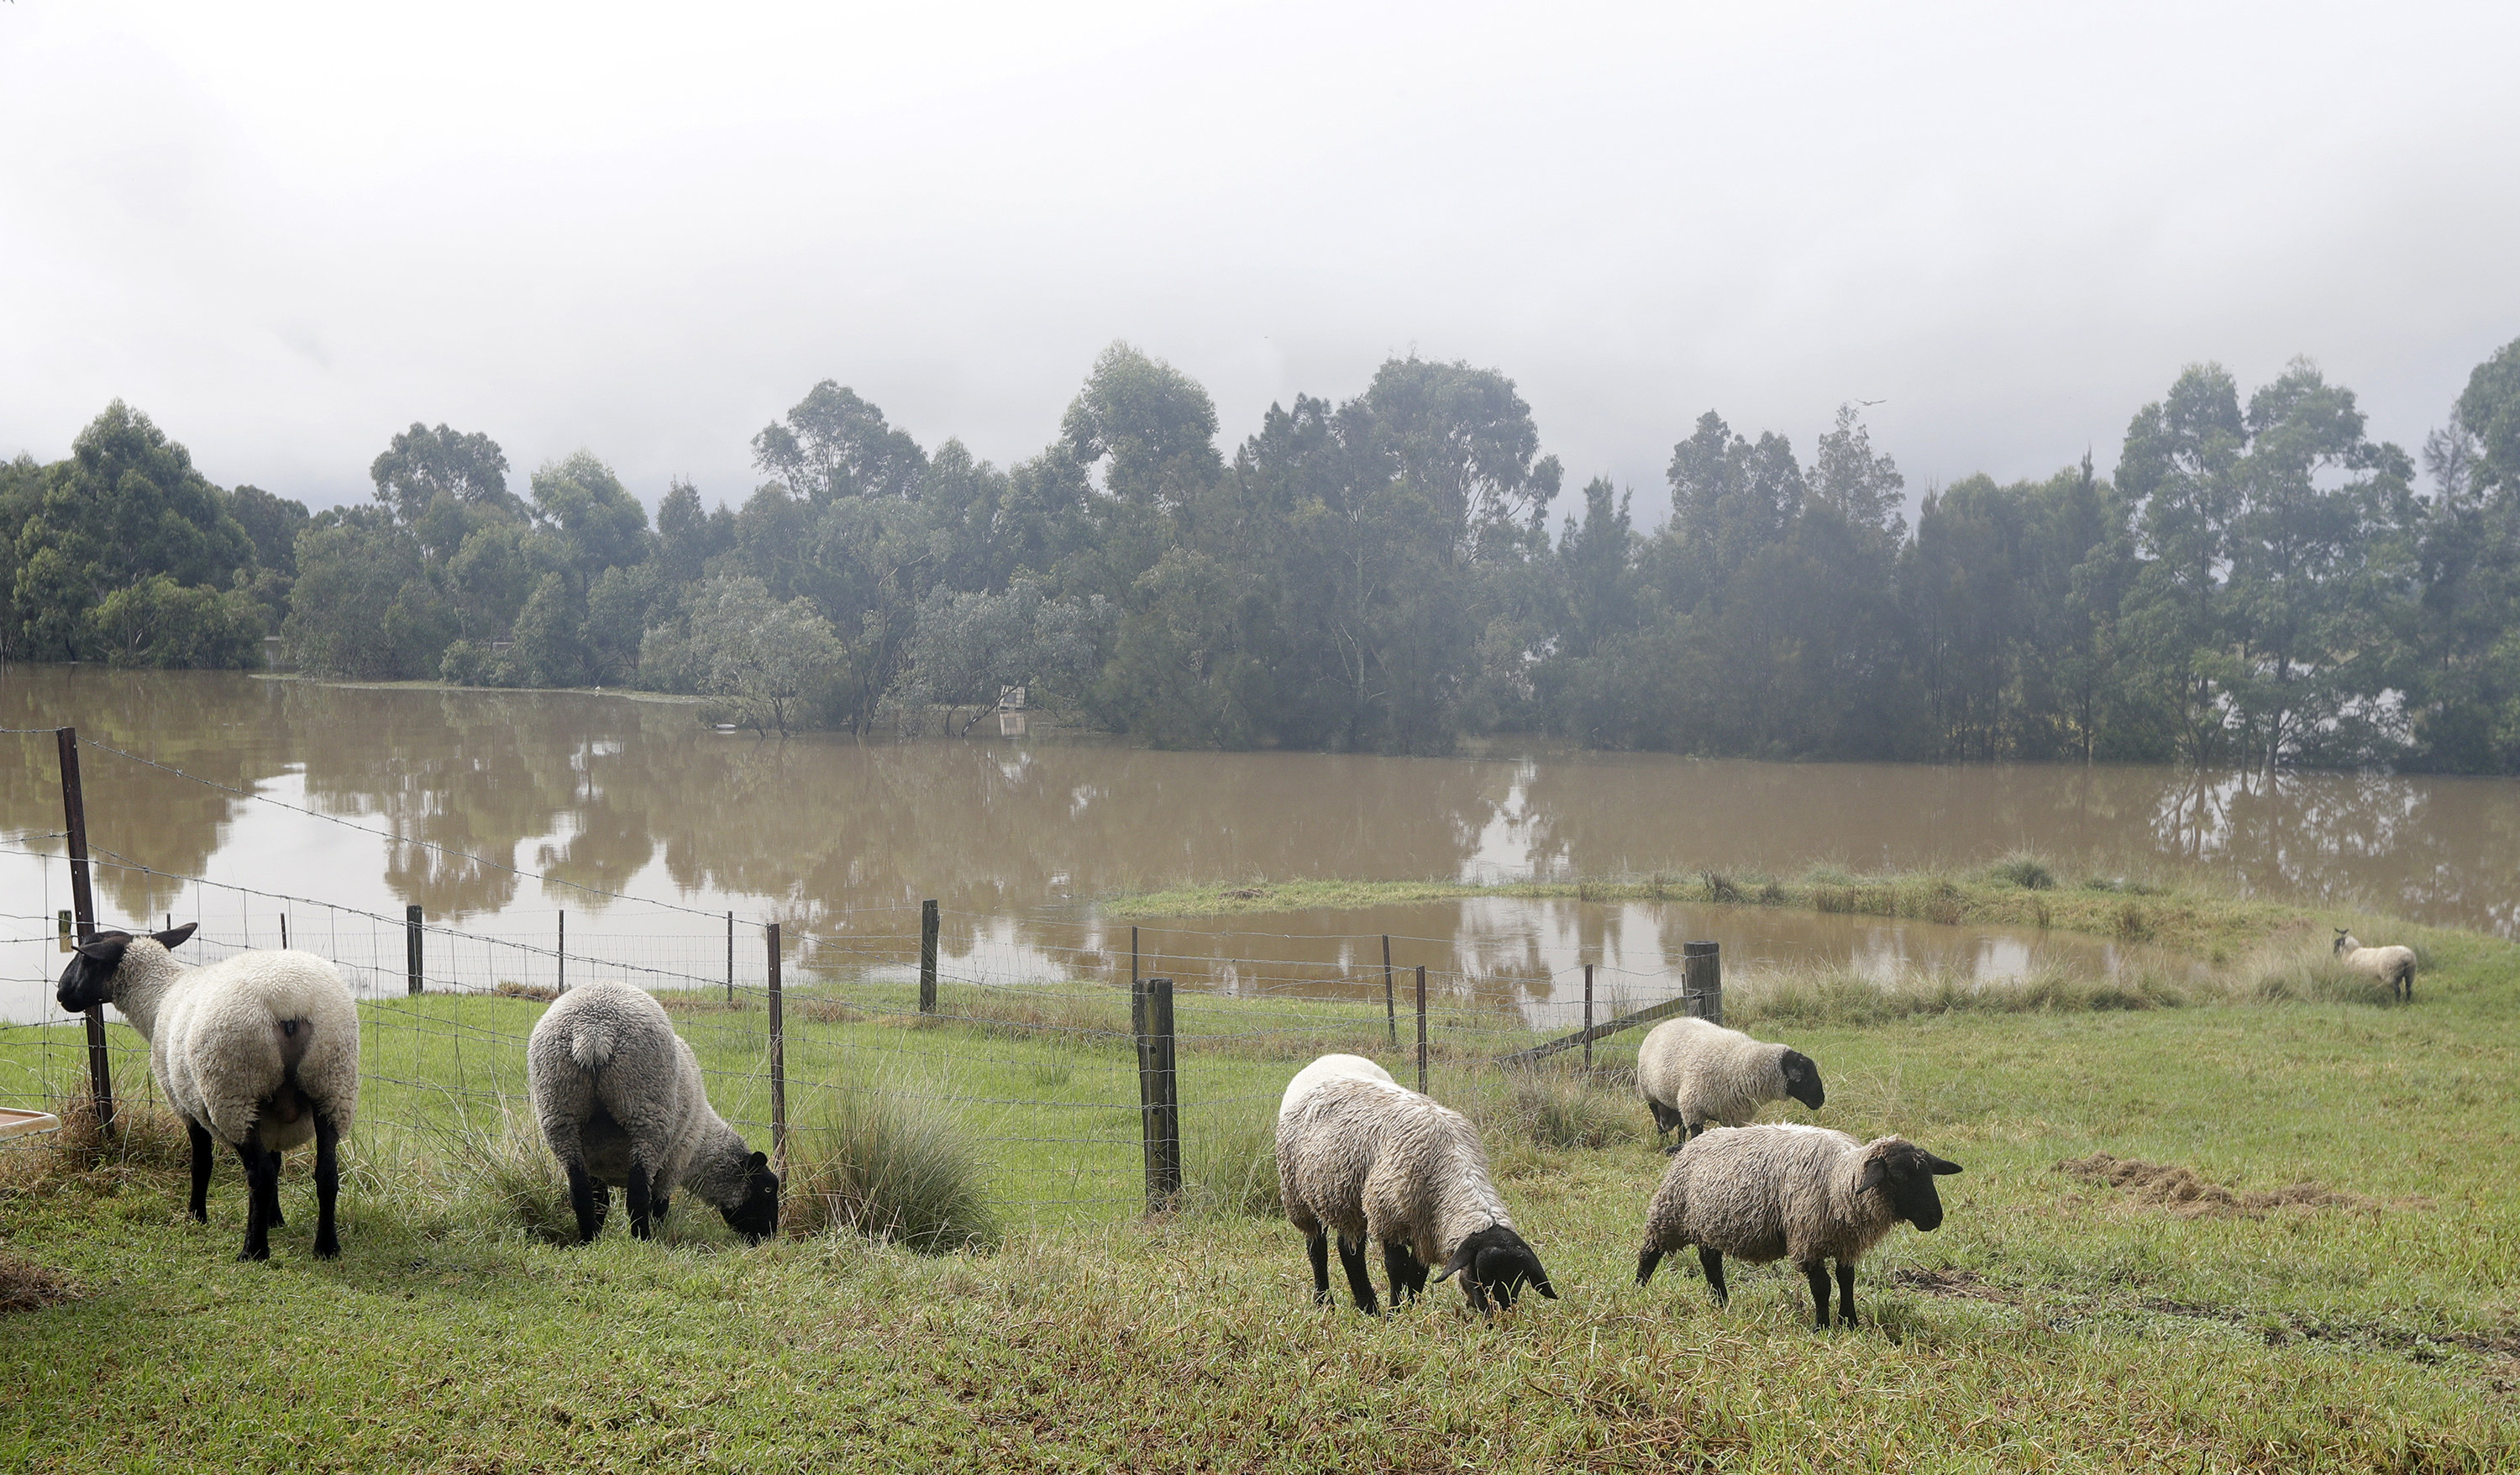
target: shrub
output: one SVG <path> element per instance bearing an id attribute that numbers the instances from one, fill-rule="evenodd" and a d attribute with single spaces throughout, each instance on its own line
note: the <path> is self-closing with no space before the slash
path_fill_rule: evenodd
<path id="1" fill-rule="evenodd" d="M 826 1113 L 813 1127 L 791 1136 L 788 1179 L 783 1190 L 783 1229 L 798 1235 L 847 1230 L 931 1254 L 995 1244 L 1001 1230 L 986 1195 L 982 1164 L 970 1139 L 953 1113 L 936 1102 L 871 1090 L 834 1088 L 825 1094 Z"/>
<path id="2" fill-rule="evenodd" d="M 1987 875 L 1992 880 L 2004 882 L 2029 890 L 2052 890 L 2056 884 L 2053 873 L 2043 864 L 2026 856 L 2004 860 L 1989 869 Z"/>

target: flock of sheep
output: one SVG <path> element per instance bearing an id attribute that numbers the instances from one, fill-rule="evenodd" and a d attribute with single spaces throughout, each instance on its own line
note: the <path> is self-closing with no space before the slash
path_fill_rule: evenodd
<path id="1" fill-rule="evenodd" d="M 1843 1133 L 1803 1125 L 1747 1125 L 1765 1103 L 1790 1097 L 1817 1109 L 1825 1098 L 1817 1065 L 1800 1052 L 1692 1017 L 1657 1025 L 1639 1049 L 1638 1087 L 1660 1132 L 1677 1130 L 1680 1141 L 1647 1209 L 1636 1278 L 1642 1286 L 1667 1252 L 1695 1245 L 1715 1302 L 1726 1304 L 1725 1254 L 1757 1264 L 1788 1258 L 1810 1280 L 1818 1328 L 1829 1325 L 1828 1265 L 1835 1262 L 1840 1322 L 1853 1323 L 1855 1264 L 1901 1221 L 1931 1231 L 1944 1217 L 1934 1179 L 1961 1168 L 1893 1135 L 1863 1143 Z M 1391 1302 L 1403 1303 L 1423 1289 L 1433 1264 L 1435 1281 L 1459 1275 L 1472 1309 L 1509 1308 L 1526 1286 L 1552 1300 L 1556 1293 L 1535 1252 L 1514 1228 L 1488 1172 L 1478 1132 L 1462 1115 L 1401 1086 L 1373 1061 L 1332 1053 L 1297 1073 L 1281 1101 L 1276 1155 L 1286 1217 L 1306 1237 L 1318 1303 L 1331 1301 L 1327 1262 L 1332 1234 L 1357 1308 L 1371 1315 L 1378 1310 L 1364 1252 L 1368 1238 L 1381 1244 Z"/>
<path id="2" fill-rule="evenodd" d="M 1647 1283 L 1665 1253 L 1694 1245 L 1716 1303 L 1727 1302 L 1723 1256 L 1761 1264 L 1788 1258 L 1808 1278 L 1817 1327 L 1829 1325 L 1829 1265 L 1834 1262 L 1840 1322 L 1855 1321 L 1855 1264 L 1901 1221 L 1930 1232 L 1944 1217 L 1934 1179 L 1962 1169 L 1895 1135 L 1866 1142 L 1818 1126 L 1748 1124 L 1766 1103 L 1789 1097 L 1817 1110 L 1825 1100 L 1818 1066 L 1801 1052 L 1692 1017 L 1659 1024 L 1639 1047 L 1638 1086 L 1658 1131 L 1679 1133 L 1672 1160 L 1647 1204 L 1636 1280 Z M 250 1193 L 242 1260 L 267 1260 L 269 1230 L 284 1224 L 276 1187 L 281 1151 L 313 1140 L 319 1215 L 315 1254 L 337 1257 L 338 1145 L 355 1116 L 359 1019 L 347 987 L 327 960 L 299 951 L 249 951 L 199 969 L 177 964 L 170 952 L 194 934 L 191 924 L 155 934 L 101 933 L 78 945 L 59 983 L 58 1004 L 72 1013 L 111 1003 L 150 1044 L 152 1072 L 191 1136 L 191 1216 L 203 1223 L 215 1140 L 239 1154 Z M 1461 1114 L 1402 1086 L 1369 1058 L 1330 1053 L 1300 1070 L 1282 1095 L 1275 1144 L 1285 1215 L 1306 1238 L 1317 1302 L 1332 1300 L 1327 1264 L 1332 1235 L 1354 1304 L 1370 1316 L 1379 1309 L 1365 1256 L 1367 1240 L 1380 1244 L 1391 1303 L 1406 1303 L 1432 1281 L 1459 1277 L 1473 1310 L 1509 1309 L 1526 1286 L 1552 1300 L 1557 1292 L 1492 1184 L 1478 1131 Z M 624 1186 L 632 1234 L 646 1239 L 681 1186 L 719 1210 L 732 1229 L 756 1242 L 778 1230 L 780 1178 L 708 1104 L 698 1060 L 652 995 L 622 983 L 589 983 L 562 997 L 540 1018 L 528 1041 L 528 1093 L 547 1141 L 565 1173 L 582 1243 L 602 1229 L 615 1181 Z M 2415 958 L 2406 947 L 2365 948 L 2340 929 L 2333 952 L 2410 1001 Z"/>

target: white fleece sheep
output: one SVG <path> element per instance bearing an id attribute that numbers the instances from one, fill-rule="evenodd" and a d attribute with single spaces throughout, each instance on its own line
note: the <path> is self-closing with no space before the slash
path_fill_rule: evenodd
<path id="1" fill-rule="evenodd" d="M 527 1056 L 529 1095 L 548 1143 L 566 1173 L 582 1242 L 593 1240 L 608 1213 L 611 1182 L 624 1184 L 634 1237 L 650 1238 L 652 1219 L 662 1219 L 673 1191 L 683 1184 L 721 1212 L 732 1229 L 755 1242 L 778 1229 L 779 1177 L 709 1105 L 698 1059 L 653 995 L 623 983 L 595 982 L 573 989 L 549 1007 L 530 1034 Z"/>
<path id="2" fill-rule="evenodd" d="M 1763 1104 L 1789 1096 L 1816 1110 L 1824 1103 L 1824 1090 L 1816 1065 L 1808 1056 L 1781 1045 L 1765 1043 L 1701 1018 L 1676 1018 L 1657 1025 L 1639 1046 L 1637 1087 L 1654 1118 L 1657 1141 L 1667 1130 L 1680 1132 L 1674 1151 L 1711 1124 L 1735 1127 L 1750 1124 Z"/>
<path id="3" fill-rule="evenodd" d="M 176 962 L 169 950 L 191 938 L 196 923 L 148 936 L 107 931 L 80 945 L 59 981 L 58 1003 L 71 1013 L 111 1003 L 150 1044 L 152 1070 L 169 1104 L 186 1122 L 192 1149 L 191 1215 L 204 1224 L 213 1137 L 235 1148 L 248 1173 L 248 1212 L 242 1260 L 267 1260 L 269 1229 L 285 1226 L 276 1190 L 280 1153 L 311 1139 L 316 1142 L 315 1181 L 320 1210 L 314 1252 L 328 1259 L 337 1255 L 338 1140 L 353 1125 L 358 1090 L 358 1014 L 349 991 L 330 961 L 296 951 L 248 951 L 197 969 Z"/>
<path id="4" fill-rule="evenodd" d="M 1508 1309 L 1526 1282 L 1551 1299 L 1556 1296 L 1536 1255 L 1515 1229 L 1491 1181 L 1478 1133 L 1463 1116 L 1393 1082 L 1377 1067 L 1360 1057 L 1327 1056 L 1301 1071 L 1283 1100 L 1277 1136 L 1277 1158 L 1286 1217 L 1306 1237 L 1317 1302 L 1328 1304 L 1328 1241 L 1334 1229 L 1354 1303 L 1370 1316 L 1378 1308 L 1363 1254 L 1369 1236 L 1381 1244 L 1393 1303 L 1402 1303 L 1422 1290 L 1434 1264 L 1438 1281 L 1460 1273 L 1470 1307 L 1485 1312 L 1491 1299 Z"/>
<path id="5" fill-rule="evenodd" d="M 1894 1135 L 1864 1144 L 1844 1133 L 1795 1123 L 1711 1130 L 1688 1143 L 1673 1159 L 1649 1204 L 1636 1280 L 1645 1285 L 1664 1253 L 1695 1243 L 1716 1304 L 1728 1303 L 1722 1261 L 1727 1253 L 1756 1264 L 1787 1258 L 1808 1277 L 1818 1328 L 1829 1325 L 1827 1261 L 1836 1260 L 1841 1322 L 1855 1322 L 1855 1264 L 1902 1220 L 1929 1232 L 1942 1223 L 1943 1210 L 1933 1178 L 1962 1169 Z"/>
<path id="6" fill-rule="evenodd" d="M 2375 977 L 2389 988 L 2392 999 L 2411 1003 L 2412 983 L 2417 960 L 2411 949 L 2399 945 L 2368 947 L 2362 945 L 2348 930 L 2339 928 L 2331 952 L 2349 967 Z"/>

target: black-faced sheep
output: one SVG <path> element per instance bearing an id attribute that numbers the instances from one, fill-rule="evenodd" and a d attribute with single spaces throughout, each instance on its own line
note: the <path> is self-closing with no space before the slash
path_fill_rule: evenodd
<path id="1" fill-rule="evenodd" d="M 1379 1310 L 1364 1255 L 1368 1237 L 1381 1243 L 1392 1303 L 1401 1304 L 1423 1290 L 1432 1265 L 1436 1282 L 1459 1274 L 1472 1309 L 1510 1308 L 1526 1284 L 1552 1300 L 1556 1295 L 1536 1254 L 1517 1232 L 1487 1172 L 1484 1150 L 1475 1128 L 1462 1115 L 1394 1083 L 1377 1065 L 1361 1057 L 1332 1055 L 1318 1060 L 1297 1075 L 1282 1102 L 1276 1145 L 1282 1191 L 1288 1219 L 1306 1237 L 1317 1302 L 1328 1304 L 1328 1246 L 1333 1230 L 1353 1300 L 1369 1316 Z"/>
<path id="2" fill-rule="evenodd" d="M 1678 1130 L 1674 1151 L 1711 1125 L 1740 1127 L 1750 1123 L 1765 1103 L 1789 1096 L 1816 1110 L 1824 1104 L 1824 1091 L 1817 1066 L 1808 1056 L 1781 1045 L 1766 1043 L 1700 1018 L 1680 1018 L 1658 1024 L 1639 1046 L 1637 1086 L 1654 1118 L 1657 1141 L 1664 1132 Z"/>
<path id="3" fill-rule="evenodd" d="M 624 1184 L 633 1236 L 645 1239 L 680 1184 L 719 1209 L 730 1228 L 754 1242 L 778 1231 L 780 1181 L 763 1153 L 748 1150 L 742 1137 L 710 1108 L 698 1059 L 653 996 L 625 984 L 599 981 L 574 988 L 548 1008 L 528 1037 L 528 1093 L 548 1144 L 565 1171 L 582 1242 L 591 1241 L 603 1226 L 613 1182 Z"/>
<path id="4" fill-rule="evenodd" d="M 2399 945 L 2368 947 L 2362 945 L 2346 929 L 2338 928 L 2331 953 L 2350 968 L 2371 975 L 2388 987 L 2392 999 L 2411 1004 L 2412 984 L 2416 966 L 2416 957 L 2411 949 Z"/>
<path id="5" fill-rule="evenodd" d="M 1846 1134 L 1816 1127 L 1784 1124 L 1710 1130 L 1677 1153 L 1649 1203 L 1636 1279 L 1645 1285 L 1664 1253 L 1694 1243 L 1716 1304 L 1728 1303 L 1722 1259 L 1727 1253 L 1755 1264 L 1787 1258 L 1808 1277 L 1818 1328 L 1829 1325 L 1827 1261 L 1836 1261 L 1840 1321 L 1855 1322 L 1855 1263 L 1903 1220 L 1927 1232 L 1944 1219 L 1934 1177 L 1960 1173 L 1960 1167 L 1895 1136 L 1862 1143 Z"/>
<path id="6" fill-rule="evenodd" d="M 204 1223 L 214 1137 L 235 1149 L 246 1169 L 249 1198 L 242 1260 L 267 1260 L 269 1230 L 284 1226 L 277 1186 L 281 1151 L 313 1139 L 319 1217 L 314 1248 L 319 1257 L 337 1257 L 338 1143 L 353 1123 L 358 1091 L 358 1015 L 352 997 L 333 964 L 316 955 L 292 951 L 248 951 L 197 969 L 176 962 L 169 950 L 192 937 L 195 923 L 147 936 L 106 931 L 79 945 L 60 980 L 57 1002 L 70 1013 L 109 1003 L 150 1043 L 152 1070 L 169 1104 L 186 1123 L 192 1145 L 191 1215 Z"/>

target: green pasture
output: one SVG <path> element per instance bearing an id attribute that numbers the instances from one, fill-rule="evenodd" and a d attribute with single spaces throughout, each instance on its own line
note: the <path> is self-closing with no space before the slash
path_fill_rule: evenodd
<path id="1" fill-rule="evenodd" d="M 818 985 L 789 1000 L 790 1109 L 800 1123 L 855 1089 L 941 1096 L 974 1139 L 1005 1231 L 987 1246 L 930 1255 L 834 1232 L 744 1248 L 682 1206 L 660 1240 L 561 1248 L 479 1207 L 433 1166 L 464 1117 L 521 1091 L 519 1043 L 539 1005 L 480 997 L 371 1006 L 372 1066 L 338 1263 L 313 1261 L 304 1164 L 292 1162 L 272 1263 L 241 1267 L 242 1184 L 222 1163 L 206 1230 L 182 1220 L 183 1173 L 162 1140 L 97 1163 L 0 1162 L 0 1254 L 20 1276 L 63 1276 L 76 1299 L 0 1318 L 0 1466 L 15 1469 L 813 1470 L 855 1469 L 2504 1471 L 2520 1463 L 2520 949 L 2469 933 L 2412 932 L 2426 959 L 2411 1008 L 2322 972 L 2306 945 L 2185 992 L 2054 978 L 1912 1007 L 1858 1006 L 1851 980 L 1786 977 L 1728 1000 L 1744 1025 L 1811 1052 L 1827 1077 L 1827 1109 L 1773 1106 L 1770 1117 L 1908 1136 L 1961 1163 L 1939 1232 L 1897 1231 L 1862 1270 L 1863 1325 L 1815 1335 L 1790 1269 L 1735 1267 L 1732 1308 L 1718 1313 L 1682 1256 L 1642 1291 L 1632 1277 L 1643 1204 L 1664 1163 L 1618 1073 L 1633 1045 L 1605 1050 L 1591 1081 L 1564 1055 L 1537 1074 L 1478 1063 L 1532 1037 L 1493 1010 L 1438 1011 L 1434 1093 L 1482 1123 L 1501 1187 L 1562 1293 L 1484 1323 L 1448 1290 L 1379 1321 L 1313 1305 L 1294 1231 L 1222 1184 L 1252 1167 L 1286 1075 L 1320 1049 L 1363 1049 L 1397 1066 L 1376 1005 L 1184 998 L 1180 1018 L 1190 1207 L 1150 1221 L 1137 1212 L 1136 1086 L 1123 998 L 1102 987 L 945 996 L 946 1023 L 907 1018 L 907 993 Z M 761 1011 L 692 1001 L 675 1017 L 711 1067 L 728 1116 L 766 1118 Z M 2184 1169 L 2238 1201 L 2160 1202 L 2058 1167 L 2101 1153 Z M 0 1091 L 20 1091 L 33 1031 L 0 1032 Z"/>

